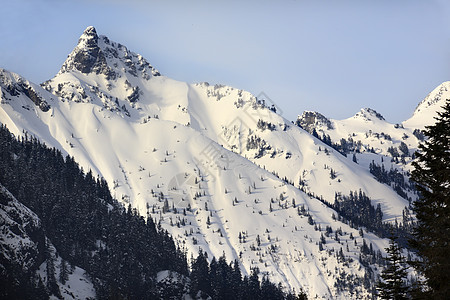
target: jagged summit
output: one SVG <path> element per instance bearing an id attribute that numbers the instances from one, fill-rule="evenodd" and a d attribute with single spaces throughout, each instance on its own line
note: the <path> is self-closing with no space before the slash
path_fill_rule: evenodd
<path id="1" fill-rule="evenodd" d="M 92 26 L 88 26 L 80 37 L 77 44 L 64 63 L 55 77 L 41 84 L 45 89 L 63 99 L 78 102 L 90 102 L 98 97 L 107 109 L 118 111 L 122 110 L 125 114 L 129 115 L 126 109 L 121 108 L 120 99 L 129 102 L 137 102 L 152 77 L 160 76 L 159 72 L 145 59 L 139 54 L 130 51 L 124 46 L 111 40 L 103 35 L 98 35 L 96 29 Z"/>
<path id="2" fill-rule="evenodd" d="M 80 37 L 78 41 L 77 47 L 81 49 L 85 49 L 91 54 L 94 56 L 97 54 L 96 51 L 100 51 L 99 47 L 98 46 L 98 36 L 96 30 L 93 26 L 88 26 Z"/>
<path id="3" fill-rule="evenodd" d="M 122 76 L 123 71 L 127 72 L 135 77 L 139 75 L 148 80 L 152 76 L 158 76 L 161 74 L 154 68 L 140 55 L 130 51 L 123 45 L 111 41 L 106 36 L 98 35 L 94 26 L 88 26 L 80 37 L 77 45 L 67 58 L 58 74 L 74 71 L 78 71 L 84 74 L 88 74 L 93 73 L 97 75 L 104 74 L 107 80 L 112 80 Z"/>
<path id="4" fill-rule="evenodd" d="M 96 30 L 94 26 L 88 26 L 80 37 L 78 44 L 85 42 L 85 43 L 89 43 L 93 42 L 96 46 L 98 40 L 98 36 Z"/>
<path id="5" fill-rule="evenodd" d="M 333 129 L 333 126 L 331 121 L 326 117 L 320 113 L 319 112 L 311 111 L 304 111 L 302 115 L 297 117 L 296 124 L 298 126 L 299 126 L 309 132 L 312 133 L 314 128 L 318 126 L 326 126 L 327 129 Z"/>
<path id="6" fill-rule="evenodd" d="M 103 52 L 100 48 L 98 42 L 98 36 L 96 31 L 93 26 L 88 26 L 80 37 L 77 45 L 70 55 L 68 57 L 61 68 L 60 73 L 67 72 L 73 70 L 77 70 L 83 73 L 90 73 L 94 71 L 96 74 L 103 73 L 109 74 L 112 70 L 108 70 L 105 57 Z"/>
<path id="7" fill-rule="evenodd" d="M 96 30 L 94 26 L 88 26 L 84 31 L 82 36 L 86 35 L 87 36 L 91 36 L 97 38 L 98 38 Z"/>
<path id="8" fill-rule="evenodd" d="M 362 108 L 359 112 L 355 114 L 354 118 L 361 118 L 367 121 L 371 121 L 374 118 L 384 121 L 385 120 L 383 116 L 375 110 L 370 108 Z"/>

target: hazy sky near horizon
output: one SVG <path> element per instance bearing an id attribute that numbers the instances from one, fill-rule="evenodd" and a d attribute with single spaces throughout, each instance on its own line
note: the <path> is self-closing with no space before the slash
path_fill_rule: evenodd
<path id="1" fill-rule="evenodd" d="M 381 113 L 389 122 L 401 122 L 409 117 L 418 103 L 439 84 L 450 79 L 450 1 L 440 0 L 423 1 L 405 0 L 391 1 L 387 0 L 375 1 L 358 0 L 350 1 L 142 1 L 82 0 L 78 1 L 58 0 L 17 0 L 1 2 L 2 16 L 0 20 L 0 67 L 17 73 L 36 83 L 43 82 L 55 75 L 87 26 L 94 25 L 98 32 L 142 55 L 164 75 L 181 81 L 219 83 L 250 91 L 256 95 L 263 92 L 282 109 L 282 115 L 292 121 L 305 110 L 315 110 L 331 118 L 340 119 L 348 118 L 364 107 L 370 107 Z"/>

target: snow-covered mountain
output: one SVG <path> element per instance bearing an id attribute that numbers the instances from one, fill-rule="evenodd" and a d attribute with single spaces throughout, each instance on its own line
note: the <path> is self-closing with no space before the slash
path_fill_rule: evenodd
<path id="1" fill-rule="evenodd" d="M 413 186 L 409 181 L 409 173 L 412 167 L 411 163 L 418 148 L 419 143 L 425 139 L 423 132 L 426 126 L 434 124 L 437 112 L 441 111 L 446 99 L 450 99 L 450 82 L 444 82 L 436 88 L 418 105 L 411 118 L 399 124 L 392 124 L 386 121 L 382 115 L 374 110 L 369 108 L 362 109 L 352 117 L 344 120 L 337 120 L 329 119 L 317 112 L 306 111 L 297 119 L 296 124 L 316 136 L 342 153 L 350 157 L 360 165 L 370 171 L 380 181 L 391 186 L 405 199 L 414 200 L 417 196 L 414 192 Z M 387 171 L 381 175 L 380 168 Z"/>
<path id="2" fill-rule="evenodd" d="M 0 121 L 16 135 L 31 134 L 47 144 L 75 157 L 83 168 L 105 178 L 116 198 L 137 208 L 142 215 L 150 215 L 165 228 L 195 256 L 201 247 L 210 257 L 225 254 L 228 260 L 238 259 L 245 275 L 256 267 L 274 282 L 280 282 L 287 288 L 305 291 L 311 298 L 358 299 L 370 296 L 379 269 L 377 262 L 389 243 L 372 233 L 348 225 L 326 202 L 333 203 L 337 195 L 366 194 L 372 205 L 381 209 L 380 220 L 387 222 L 402 221 L 403 213 L 409 202 L 389 185 L 377 181 L 369 171 L 369 162 L 388 157 L 389 146 L 397 147 L 404 141 L 410 153 L 402 158 L 408 166 L 420 138 L 420 114 L 430 114 L 447 91 L 447 83 L 418 107 L 414 116 L 403 124 L 393 125 L 386 122 L 381 115 L 370 109 L 364 109 L 352 118 L 342 121 L 330 120 L 318 113 L 306 112 L 294 124 L 276 113 L 276 108 L 246 91 L 222 85 L 191 84 L 174 80 L 162 75 L 141 56 L 97 33 L 93 27 L 88 27 L 56 76 L 38 86 L 13 73 L 0 69 L 0 86 L 1 92 Z M 345 157 L 326 139 L 321 140 L 312 135 L 314 130 L 319 138 L 326 134 L 333 143 L 352 138 L 357 162 L 350 156 Z M 383 159 L 387 169 L 402 164 Z M 407 196 L 414 197 L 413 191 L 406 191 Z"/>

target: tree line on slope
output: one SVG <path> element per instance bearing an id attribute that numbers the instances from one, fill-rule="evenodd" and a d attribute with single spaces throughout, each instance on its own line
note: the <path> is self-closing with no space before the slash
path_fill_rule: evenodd
<path id="1" fill-rule="evenodd" d="M 373 174 L 378 181 L 392 186 L 395 191 L 402 197 L 408 200 L 411 200 L 407 193 L 408 191 L 415 192 L 414 185 L 408 183 L 409 174 L 401 174 L 397 169 L 385 170 L 383 164 L 381 166 L 372 161 L 369 167 L 370 172 Z M 308 131 L 312 135 L 331 147 L 344 156 L 353 152 L 353 162 L 358 163 L 355 153 L 362 153 L 364 147 L 361 141 L 359 139 L 356 143 L 352 137 L 348 137 L 347 139 L 341 138 L 338 143 L 332 142 L 330 135 L 326 134 L 325 132 L 321 135 L 318 134 L 315 128 L 303 128 L 301 122 L 297 121 L 296 125 Z M 387 151 L 392 157 L 391 161 L 397 164 L 400 162 L 406 165 L 406 157 L 410 156 L 413 160 L 415 156 L 414 152 L 412 155 L 405 142 L 401 141 L 399 147 L 392 146 L 388 147 Z M 373 136 L 378 139 L 382 138 L 388 141 L 392 141 L 391 136 L 382 132 L 380 133 L 375 133 L 370 130 L 366 133 L 366 137 Z M 413 134 L 421 141 L 424 139 L 424 135 L 422 131 L 415 129 Z M 372 146 L 370 149 L 367 145 L 365 150 L 372 153 L 376 153 Z M 405 134 L 404 138 L 409 138 Z"/>
<path id="2" fill-rule="evenodd" d="M 107 298 L 126 295 L 133 298 L 141 298 L 154 288 L 154 278 L 158 271 L 169 269 L 188 276 L 188 270 L 185 255 L 175 244 L 167 232 L 157 229 L 151 218 L 146 221 L 130 208 L 126 209 L 111 197 L 106 181 L 101 178 L 94 178 L 90 171 L 85 174 L 72 157 L 63 158 L 62 153 L 54 149 L 49 149 L 34 138 L 15 139 L 3 125 L 0 130 L 0 182 L 22 203 L 28 207 L 40 217 L 46 234 L 52 241 L 63 259 L 86 270 L 93 280 L 99 298 Z"/>
<path id="3" fill-rule="evenodd" d="M 383 164 L 379 165 L 373 161 L 369 164 L 369 170 L 372 175 L 380 182 L 392 186 L 395 191 L 402 197 L 410 201 L 411 201 L 411 197 L 409 197 L 406 191 L 410 191 L 415 192 L 414 184 L 409 183 L 405 178 L 406 177 L 396 169 L 392 168 L 388 171 L 385 169 Z"/>
<path id="4" fill-rule="evenodd" d="M 281 284 L 277 285 L 273 284 L 265 275 L 261 281 L 258 276 L 259 272 L 258 268 L 252 269 L 251 275 L 243 277 L 240 270 L 238 261 L 236 260 L 231 264 L 227 264 L 225 256 L 221 256 L 217 261 L 213 256 L 211 263 L 208 263 L 207 254 L 200 251 L 198 257 L 192 262 L 191 279 L 191 296 L 195 298 L 198 297 L 205 300 L 209 295 L 213 299 L 240 299 L 244 300 L 261 299 L 288 299 L 307 300 L 306 294 L 302 291 L 297 295 L 290 293 L 284 294 Z"/>

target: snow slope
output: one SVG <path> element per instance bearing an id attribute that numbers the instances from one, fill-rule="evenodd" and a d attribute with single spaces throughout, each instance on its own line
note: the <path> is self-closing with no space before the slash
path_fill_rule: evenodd
<path id="1" fill-rule="evenodd" d="M 368 287 L 360 282 L 380 272 L 374 264 L 366 268 L 358 260 L 363 239 L 383 254 L 388 241 L 366 232 L 362 238 L 358 231 L 331 217 L 336 212 L 298 189 L 301 180 L 308 191 L 331 202 L 336 192 L 344 194 L 360 189 L 382 206 L 385 221 L 392 221 L 400 216 L 408 202 L 396 194 L 391 188 L 376 181 L 366 168 L 355 163 L 274 112 L 261 100 L 245 91 L 226 86 L 180 82 L 163 76 L 141 56 L 97 33 L 93 27 L 88 27 L 56 76 L 39 87 L 16 74 L 0 69 L 1 94 L 0 119 L 16 136 L 26 131 L 66 154 L 73 155 L 81 165 L 106 179 L 114 196 L 125 203 L 130 203 L 144 215 L 149 214 L 173 235 L 176 240 L 195 256 L 200 248 L 217 258 L 224 253 L 228 260 L 239 259 L 244 274 L 257 267 L 274 281 L 296 290 L 304 289 L 309 295 L 331 299 L 359 299 L 369 295 Z M 340 234 L 326 236 L 321 251 L 319 243 L 327 225 Z M 330 179 L 330 169 L 336 170 L 338 178 Z M 345 125 L 351 127 L 354 121 L 350 120 Z M 341 248 L 344 257 L 337 255 Z"/>
<path id="2" fill-rule="evenodd" d="M 450 81 L 446 81 L 438 86 L 431 92 L 427 96 L 423 101 L 419 103 L 413 114 L 414 115 L 403 123 L 404 126 L 410 128 L 415 128 L 424 129 L 425 126 L 435 124 L 436 111 L 441 111 L 441 109 L 447 99 L 450 99 Z"/>
<path id="3" fill-rule="evenodd" d="M 417 107 L 412 117 L 400 124 L 392 124 L 386 121 L 381 114 L 370 108 L 362 109 L 352 117 L 344 120 L 329 119 L 317 112 L 305 111 L 295 123 L 311 133 L 315 132 L 319 137 L 328 136 L 331 143 L 341 146 L 343 143 L 348 145 L 353 143 L 348 152 L 352 153 L 360 166 L 368 170 L 372 162 L 384 167 L 388 171 L 392 169 L 399 170 L 408 185 L 412 185 L 409 181 L 409 173 L 412 169 L 411 163 L 418 148 L 419 143 L 424 140 L 425 136 L 422 132 L 426 126 L 434 124 L 435 118 L 447 99 L 450 99 L 450 82 L 447 81 L 435 88 Z M 413 189 L 406 188 L 404 198 L 416 199 L 417 195 Z"/>

